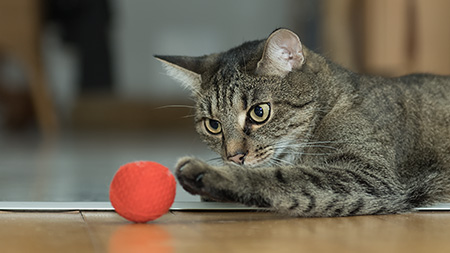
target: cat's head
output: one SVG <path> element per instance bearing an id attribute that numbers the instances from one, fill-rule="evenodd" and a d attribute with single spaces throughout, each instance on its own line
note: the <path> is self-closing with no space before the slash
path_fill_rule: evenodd
<path id="1" fill-rule="evenodd" d="M 172 56 L 156 56 L 164 65 L 170 75 L 192 91 L 196 104 L 195 122 L 197 131 L 210 147 L 221 155 L 223 160 L 246 166 L 258 166 L 272 164 L 289 163 L 299 157 L 304 147 L 300 143 L 307 140 L 312 128 L 311 123 L 314 117 L 314 101 L 317 94 L 314 81 L 306 69 L 306 53 L 297 35 L 286 29 L 275 30 L 266 40 L 249 42 L 225 52 L 198 57 Z"/>

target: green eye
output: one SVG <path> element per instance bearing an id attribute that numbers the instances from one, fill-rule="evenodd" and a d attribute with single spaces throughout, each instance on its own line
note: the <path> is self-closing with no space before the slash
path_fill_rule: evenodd
<path id="1" fill-rule="evenodd" d="M 259 104 L 253 107 L 249 110 L 249 116 L 254 123 L 259 124 L 265 123 L 268 119 L 270 115 L 271 108 L 270 107 L 270 103 L 262 103 L 264 104 Z"/>
<path id="2" fill-rule="evenodd" d="M 204 123 L 207 131 L 212 134 L 217 134 L 221 133 L 222 129 L 220 122 L 216 120 L 210 119 L 205 119 Z"/>

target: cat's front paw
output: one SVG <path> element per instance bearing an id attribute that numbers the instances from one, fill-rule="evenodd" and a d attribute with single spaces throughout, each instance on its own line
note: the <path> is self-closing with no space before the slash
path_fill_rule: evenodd
<path id="1" fill-rule="evenodd" d="M 184 157 L 179 160 L 176 166 L 176 176 L 179 182 L 183 187 L 188 192 L 195 195 L 200 194 L 204 186 L 203 179 L 204 175 L 209 169 L 209 165 L 195 158 L 188 157 Z"/>
<path id="2" fill-rule="evenodd" d="M 176 166 L 176 176 L 179 182 L 185 190 L 194 195 L 198 195 L 215 200 L 222 201 L 233 201 L 223 194 L 226 190 L 228 181 L 230 182 L 225 175 L 225 173 L 214 167 L 198 159 L 190 157 L 186 157 L 179 160 Z"/>

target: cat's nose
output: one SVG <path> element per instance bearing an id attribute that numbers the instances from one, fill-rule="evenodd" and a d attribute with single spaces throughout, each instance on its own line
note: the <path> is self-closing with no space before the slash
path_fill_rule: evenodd
<path id="1" fill-rule="evenodd" d="M 228 155 L 228 160 L 240 165 L 242 165 L 243 164 L 245 159 L 246 153 L 241 152 L 237 152 L 236 154 L 229 156 Z"/>

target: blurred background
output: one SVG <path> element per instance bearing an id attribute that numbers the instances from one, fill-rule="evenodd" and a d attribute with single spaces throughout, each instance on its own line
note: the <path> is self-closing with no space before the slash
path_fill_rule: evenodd
<path id="1" fill-rule="evenodd" d="M 185 107 L 172 107 L 167 105 L 192 105 L 189 94 L 165 74 L 159 62 L 153 58 L 153 54 L 191 55 L 196 56 L 226 50 L 246 41 L 265 38 L 275 29 L 281 27 L 289 28 L 298 34 L 304 45 L 357 72 L 393 76 L 416 72 L 450 74 L 450 31 L 449 0 L 233 0 L 221 1 L 199 0 L 184 1 L 178 0 L 0 0 L 0 201 L 108 201 L 108 184 L 119 165 L 136 160 L 153 160 L 172 168 L 179 156 L 194 155 L 207 160 L 216 157 L 196 137 L 192 123 L 192 109 Z M 177 200 L 195 200 L 179 189 Z"/>

